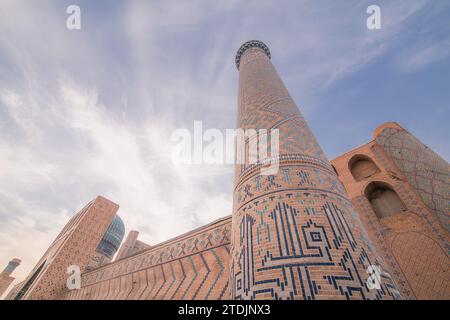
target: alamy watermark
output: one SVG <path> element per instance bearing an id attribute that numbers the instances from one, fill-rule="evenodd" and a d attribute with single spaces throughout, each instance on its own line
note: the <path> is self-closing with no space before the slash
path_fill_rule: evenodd
<path id="1" fill-rule="evenodd" d="M 366 12 L 369 16 L 366 21 L 366 25 L 369 30 L 377 30 L 381 29 L 381 8 L 377 5 L 371 5 L 367 7 Z"/>
<path id="2" fill-rule="evenodd" d="M 371 290 L 375 289 L 380 291 L 381 287 L 381 279 L 382 271 L 381 266 L 377 265 L 370 265 L 366 270 L 369 276 L 367 279 L 366 284 L 368 289 Z"/>
<path id="3" fill-rule="evenodd" d="M 200 121 L 194 121 L 194 129 L 192 133 L 188 130 L 179 128 L 172 132 L 171 136 L 171 140 L 174 145 L 172 151 L 172 160 L 174 163 L 191 164 L 232 164 L 261 165 L 260 172 L 263 175 L 273 175 L 277 173 L 279 168 L 279 129 L 226 129 L 224 132 L 218 129 L 208 129 L 203 132 L 203 123 Z"/>
<path id="4" fill-rule="evenodd" d="M 66 282 L 66 286 L 68 290 L 76 290 L 81 288 L 81 271 L 79 266 L 77 265 L 72 265 L 67 268 L 67 272 L 70 276 L 67 278 Z"/>
<path id="5" fill-rule="evenodd" d="M 72 30 L 81 30 L 81 8 L 77 5 L 71 4 L 66 9 L 66 13 L 70 15 L 66 18 L 66 25 L 67 29 Z M 377 30 L 381 29 L 381 9 L 379 5 L 372 4 L 367 7 L 366 12 L 369 16 L 366 21 L 366 25 L 369 30 Z"/>
<path id="6" fill-rule="evenodd" d="M 72 30 L 80 30 L 81 28 L 81 10 L 79 6 L 75 5 L 71 5 L 67 7 L 66 12 L 69 16 L 66 21 L 66 25 L 67 29 Z"/>

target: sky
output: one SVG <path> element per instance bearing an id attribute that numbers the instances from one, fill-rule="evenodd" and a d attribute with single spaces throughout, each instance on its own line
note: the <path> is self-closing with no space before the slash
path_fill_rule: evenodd
<path id="1" fill-rule="evenodd" d="M 150 1 L 0 0 L 0 270 L 15 256 L 24 261 L 14 274 L 20 281 L 26 276 L 71 216 L 97 195 L 102 195 L 119 204 L 119 212 L 128 230 L 140 230 L 140 239 L 150 244 L 155 244 L 231 213 L 233 173 L 232 165 L 194 165 L 176 164 L 171 161 L 171 133 L 178 128 L 193 130 L 194 120 L 203 121 L 203 128 L 235 129 L 238 73 L 234 64 L 235 51 L 247 40 L 256 39 L 264 41 L 271 50 L 273 63 L 308 122 L 329 160 L 371 140 L 373 129 L 387 121 L 396 121 L 448 161 L 450 157 L 448 122 L 450 118 L 450 2 L 446 0 L 383 0 L 237 1 Z M 66 8 L 74 3 L 81 8 L 81 30 L 66 29 Z M 367 6 L 377 4 L 381 9 L 381 30 L 367 30 Z"/>

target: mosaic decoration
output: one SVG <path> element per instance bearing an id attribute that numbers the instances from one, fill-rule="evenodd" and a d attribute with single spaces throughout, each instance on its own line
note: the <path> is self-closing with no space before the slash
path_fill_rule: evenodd
<path id="1" fill-rule="evenodd" d="M 236 299 L 244 298 L 257 299 L 269 296 L 275 299 L 304 299 L 331 298 L 324 293 L 348 299 L 354 298 L 367 299 L 381 299 L 387 296 L 394 299 L 401 298 L 389 275 L 383 274 L 383 291 L 372 291 L 366 288 L 367 267 L 381 261 L 372 261 L 364 247 L 370 247 L 366 236 L 353 233 L 357 226 L 353 218 L 346 217 L 347 210 L 351 210 L 351 206 L 345 198 L 308 190 L 294 194 L 288 192 L 276 197 L 271 197 L 266 201 L 249 203 L 242 208 L 242 212 L 258 212 L 256 217 L 251 214 L 243 214 L 239 229 L 239 245 L 242 249 L 235 257 L 239 267 L 233 278 L 236 288 Z M 315 212 L 309 212 L 310 218 L 305 219 L 303 224 L 298 223 L 302 218 L 308 216 L 301 203 L 322 204 Z M 258 281 L 258 274 L 267 271 L 275 276 Z M 294 201 L 299 198 L 313 198 L 306 201 Z M 337 249 L 343 252 L 336 256 Z M 373 248 L 367 250 L 372 254 Z"/>
<path id="2" fill-rule="evenodd" d="M 405 176 L 421 197 L 424 202 L 436 215 L 447 230 L 450 231 L 450 165 L 442 158 L 405 130 L 400 128 L 386 128 L 376 136 L 376 140 L 392 158 L 400 170 Z"/>
<path id="3" fill-rule="evenodd" d="M 244 129 L 280 129 L 280 155 L 274 159 L 280 164 L 277 175 L 260 176 L 261 164 L 237 164 L 234 194 L 234 208 L 232 221 L 230 285 L 232 299 L 398 299 L 402 298 L 366 233 L 342 185 L 270 61 L 263 47 L 254 45 L 244 48 L 238 52 L 239 71 L 238 127 Z M 382 265 L 381 288 L 369 290 L 367 268 L 372 265 Z"/>
<path id="4" fill-rule="evenodd" d="M 242 55 L 248 48 L 255 47 L 261 48 L 270 60 L 271 54 L 269 48 L 262 42 L 258 40 L 250 40 L 243 44 L 239 49 L 236 56 L 235 63 L 237 68 L 239 69 L 240 63 L 240 59 Z"/>
<path id="5" fill-rule="evenodd" d="M 65 298 L 70 299 L 161 299 L 230 299 L 230 290 L 228 285 L 231 218 L 226 218 L 201 229 L 176 239 L 148 249 L 134 256 L 123 259 L 82 275 L 82 289 L 77 291 L 69 292 Z"/>
<path id="6" fill-rule="evenodd" d="M 95 255 L 97 247 L 114 218 L 118 209 L 118 205 L 105 198 L 98 196 L 88 204 L 71 219 L 56 238 L 38 262 L 26 279 L 22 282 L 21 286 L 15 289 L 16 294 L 10 298 L 17 300 L 51 300 L 63 298 L 66 289 L 67 273 L 67 268 L 72 265 L 80 266 L 81 271 L 84 271 L 86 267 Z"/>

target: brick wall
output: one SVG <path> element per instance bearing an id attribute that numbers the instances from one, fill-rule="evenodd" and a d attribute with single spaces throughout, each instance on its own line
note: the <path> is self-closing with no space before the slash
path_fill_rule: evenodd
<path id="1" fill-rule="evenodd" d="M 93 271 L 83 274 L 81 290 L 74 290 L 67 293 L 65 299 L 98 299 L 102 300 L 127 299 L 139 300 L 162 299 L 182 299 L 191 300 L 214 299 L 230 299 L 230 289 L 228 285 L 230 258 L 229 254 L 231 218 L 227 217 L 178 237 L 159 244 L 136 254 L 119 260 Z"/>
<path id="2" fill-rule="evenodd" d="M 67 268 L 72 265 L 78 265 L 82 272 L 89 262 L 95 255 L 96 249 L 100 241 L 111 222 L 118 209 L 118 205 L 104 198 L 99 196 L 71 219 L 46 252 L 38 262 L 19 290 L 21 299 L 41 299 L 45 300 L 62 298 L 66 288 L 66 282 L 68 277 Z M 33 278 L 32 282 L 29 280 Z"/>
<path id="3" fill-rule="evenodd" d="M 450 165 L 446 161 L 411 134 L 396 123 L 388 123 L 377 129 L 375 139 L 379 145 L 383 148 L 406 178 L 410 184 L 420 196 L 424 204 L 437 216 L 444 228 L 450 231 Z"/>
<path id="4" fill-rule="evenodd" d="M 379 143 L 377 139 L 365 144 L 333 160 L 332 164 L 335 168 L 351 199 L 370 238 L 382 254 L 392 275 L 404 297 L 410 299 L 450 299 L 450 266 L 448 254 L 449 234 L 442 226 L 435 213 L 425 204 L 420 196 L 391 156 Z M 381 218 L 376 215 L 368 198 L 367 190 L 374 184 L 381 184 L 392 189 L 400 199 L 406 209 L 393 215 Z M 361 180 L 356 179 L 350 170 L 353 159 L 364 156 L 378 167 L 379 171 Z M 382 126 L 374 132 L 382 132 Z"/>

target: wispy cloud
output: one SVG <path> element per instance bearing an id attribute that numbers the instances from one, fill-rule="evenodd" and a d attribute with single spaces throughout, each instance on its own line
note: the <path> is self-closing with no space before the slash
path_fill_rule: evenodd
<path id="1" fill-rule="evenodd" d="M 398 68 L 401 72 L 410 73 L 426 67 L 449 57 L 450 57 L 450 35 L 448 38 L 440 40 L 434 41 L 428 41 L 425 43 L 420 43 L 411 48 L 407 50 L 402 52 L 396 59 L 396 64 Z"/>
<path id="2" fill-rule="evenodd" d="M 343 79 L 362 70 L 382 56 L 390 53 L 411 21 L 431 1 L 382 1 L 383 27 L 379 33 L 372 33 L 365 28 L 367 2 L 355 1 L 282 1 L 215 1 L 117 1 L 107 6 L 91 1 L 80 1 L 82 12 L 82 31 L 68 31 L 65 27 L 67 1 L 33 1 L 3 0 L 0 7 L 0 265 L 15 256 L 21 257 L 24 264 L 16 271 L 19 278 L 26 275 L 60 229 L 74 212 L 99 193 L 118 203 L 127 228 L 140 230 L 143 240 L 153 244 L 231 213 L 233 171 L 231 166 L 184 166 L 171 163 L 170 133 L 178 127 L 192 128 L 194 120 L 203 120 L 205 127 L 234 128 L 236 116 L 237 72 L 233 63 L 235 51 L 244 41 L 255 38 L 265 41 L 272 50 L 274 62 L 305 113 L 310 116 L 323 111 L 318 96 Z M 443 37 L 441 41 L 425 43 L 418 52 L 413 45 L 398 63 L 402 72 L 425 67 L 446 57 L 448 44 Z"/>
<path id="3" fill-rule="evenodd" d="M 2 234 L 6 237 L 18 237 L 24 233 L 35 234 L 40 230 L 37 253 L 42 252 L 52 237 L 67 222 L 69 207 L 72 211 L 98 194 L 102 194 L 120 204 L 122 208 L 120 212 L 129 228 L 146 230 L 143 238 L 152 243 L 165 239 L 230 213 L 231 205 L 229 196 L 219 192 L 211 194 L 203 188 L 209 185 L 210 180 L 225 174 L 229 176 L 229 168 L 206 167 L 196 168 L 177 166 L 171 162 L 171 148 L 168 142 L 173 125 L 160 118 L 158 122 L 149 121 L 138 127 L 112 115 L 105 106 L 99 104 L 96 91 L 75 86 L 62 81 L 59 92 L 54 93 L 54 105 L 40 105 L 15 93 L 7 92 L 2 95 L 2 104 L 10 117 L 10 124 L 14 123 L 25 135 L 23 144 L 18 146 L 12 141 L 0 140 L 0 178 L 4 186 L 1 196 Z M 24 251 L 23 241 L 1 241 L 5 259 Z M 204 207 L 204 201 L 199 200 L 198 195 L 208 195 L 209 200 L 215 199 L 213 208 Z M 36 257 L 23 262 L 27 268 L 35 261 Z M 22 224 L 22 229 L 16 226 Z"/>

